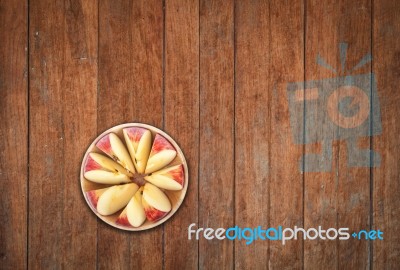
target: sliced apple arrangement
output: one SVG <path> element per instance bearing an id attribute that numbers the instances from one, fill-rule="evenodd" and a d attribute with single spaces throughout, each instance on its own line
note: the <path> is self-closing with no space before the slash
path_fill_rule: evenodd
<path id="1" fill-rule="evenodd" d="M 188 180 L 187 164 L 182 152 L 174 140 L 162 131 L 152 126 L 138 123 L 131 123 L 118 126 L 110 129 L 99 136 L 89 148 L 82 163 L 81 174 L 81 185 L 86 201 L 97 216 L 109 224 L 120 229 L 136 231 L 152 228 L 164 222 L 176 212 L 182 202 L 187 190 Z"/>

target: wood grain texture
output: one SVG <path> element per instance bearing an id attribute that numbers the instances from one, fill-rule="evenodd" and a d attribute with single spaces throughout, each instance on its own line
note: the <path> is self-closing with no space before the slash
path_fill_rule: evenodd
<path id="1" fill-rule="evenodd" d="M 340 1 L 326 1 L 322 4 L 314 1 L 307 1 L 306 8 L 306 81 L 353 75 L 350 71 L 364 55 L 370 51 L 371 38 L 370 40 L 371 26 L 370 22 L 371 10 L 368 1 Z M 332 145 L 332 168 L 331 172 L 311 173 L 305 173 L 305 228 L 320 225 L 324 228 L 337 227 L 349 227 L 350 233 L 363 229 L 369 229 L 370 213 L 369 199 L 370 194 L 369 167 L 354 168 L 348 166 L 349 154 L 347 147 L 348 142 L 334 141 Z M 336 244 L 331 241 L 318 240 L 306 243 L 304 248 L 305 260 L 304 266 L 312 268 L 324 265 L 328 267 L 349 268 L 367 268 L 369 264 L 369 247 L 367 241 L 340 241 L 336 240 Z M 337 72 L 337 74 L 318 65 L 315 60 L 319 53 Z M 347 43 L 348 47 L 345 65 L 341 67 L 339 44 L 343 42 Z M 315 147 L 306 145 L 305 153 L 316 151 Z M 328 123 L 319 126 L 316 130 L 322 134 Z M 320 137 L 320 152 L 327 141 Z M 368 65 L 356 72 L 369 73 Z M 321 90 L 330 87 L 328 82 L 323 82 Z M 368 138 L 364 138 L 364 147 L 369 148 Z M 315 112 L 321 118 L 323 112 Z M 338 129 L 333 132 L 340 133 Z M 329 13 L 329 17 L 324 15 Z"/>
<path id="2" fill-rule="evenodd" d="M 348 163 L 351 159 L 351 151 L 347 150 L 348 142 L 343 141 L 338 144 L 338 151 L 337 164 L 338 168 L 337 199 L 337 227 L 348 227 L 351 233 L 370 229 L 370 193 L 371 189 L 370 182 L 370 167 L 350 167 Z M 365 55 L 371 52 L 371 8 L 369 0 L 360 0 L 348 2 L 343 0 L 337 3 L 340 9 L 338 17 L 340 23 L 335 31 L 339 42 L 346 42 L 348 46 L 344 68 L 341 72 L 341 76 L 348 75 L 370 74 L 372 64 L 368 63 L 355 71 L 351 71 Z M 339 269 L 366 269 L 370 267 L 370 247 L 368 241 L 360 241 L 352 239 L 348 241 L 338 241 L 338 260 L 337 265 Z M 370 148 L 370 137 L 357 137 L 356 140 L 361 149 L 366 149 Z M 331 51 L 339 55 L 338 45 Z M 336 61 L 337 71 L 341 65 L 339 59 Z M 369 78 L 365 78 L 368 84 Z"/>
<path id="3" fill-rule="evenodd" d="M 235 70 L 235 225 L 253 228 L 259 226 L 265 227 L 269 226 L 269 207 L 270 199 L 269 194 L 270 164 L 269 155 L 270 147 L 268 143 L 270 139 L 270 108 L 269 79 L 270 73 L 268 64 L 270 60 L 270 52 L 269 35 L 270 23 L 269 19 L 270 7 L 265 1 L 235 1 L 235 37 L 236 47 Z M 269 241 L 254 241 L 250 246 L 243 241 L 235 241 L 235 269 L 261 269 L 267 267 L 270 259 L 269 252 Z"/>
<path id="4" fill-rule="evenodd" d="M 221 227 L 228 228 L 234 225 L 234 114 L 234 1 L 200 1 L 200 125 L 200 172 L 199 176 L 201 188 L 199 195 L 199 228 L 217 228 Z M 199 256 L 199 267 L 203 269 L 210 269 L 217 265 L 222 269 L 233 269 L 233 241 L 210 241 L 206 239 L 200 239 Z"/>
<path id="5" fill-rule="evenodd" d="M 199 4 L 194 1 L 187 1 L 175 0 L 165 2 L 165 61 L 164 128 L 179 144 L 187 160 L 189 169 L 189 183 L 186 198 L 178 211 L 170 221 L 164 225 L 164 255 L 163 262 L 166 269 L 194 269 L 198 267 L 198 242 L 188 240 L 186 228 L 192 223 L 198 223 L 198 193 L 202 191 L 198 190 L 199 142 L 199 58 Z"/>
<path id="6" fill-rule="evenodd" d="M 0 267 L 4 269 L 22 269 L 27 267 L 26 261 L 27 253 L 27 202 L 28 156 L 28 117 L 27 48 L 28 44 L 27 33 L 27 3 L 21 3 L 17 1 L 0 1 L 0 103 L 0 190 L 1 194 L 0 203 Z"/>
<path id="7" fill-rule="evenodd" d="M 98 53 L 97 48 L 98 37 L 96 33 L 98 29 L 97 1 L 71 0 L 64 2 L 65 25 L 66 29 L 65 34 L 64 65 L 62 88 L 63 137 L 58 138 L 63 147 L 63 173 L 64 181 L 62 189 L 63 198 L 62 251 L 62 269 L 92 269 L 96 267 L 97 254 L 96 241 L 97 243 L 96 220 L 91 215 L 90 209 L 82 195 L 75 191 L 80 188 L 79 181 L 74 181 L 79 174 L 80 165 L 86 148 L 97 134 L 97 77 L 97 57 Z"/>
<path id="8" fill-rule="evenodd" d="M 29 255 L 28 262 L 31 269 L 60 268 L 62 263 L 62 257 L 57 255 L 53 250 L 62 250 L 62 231 L 58 229 L 63 226 L 62 215 L 64 192 L 63 187 L 65 179 L 63 175 L 64 136 L 63 127 L 62 98 L 62 80 L 64 69 L 64 35 L 60 28 L 64 31 L 64 17 L 62 13 L 65 4 L 60 1 L 51 3 L 42 1 L 31 5 L 29 10 L 30 14 L 30 68 L 29 72 L 30 86 L 30 117 L 29 130 L 30 134 L 29 151 L 29 164 L 30 168 L 29 179 L 29 236 L 28 241 Z M 44 20 L 41 15 L 43 11 L 50 14 Z"/>
<path id="9" fill-rule="evenodd" d="M 340 41 L 337 35 L 337 27 L 340 23 L 339 19 L 340 11 L 339 6 L 336 1 L 327 0 L 322 3 L 319 1 L 309 0 L 305 2 L 306 21 L 305 24 L 305 81 L 318 80 L 333 77 L 332 72 L 321 67 L 314 61 L 319 53 L 329 63 L 335 67 L 338 67 L 338 45 Z M 338 179 L 337 172 L 337 162 L 338 153 L 337 142 L 333 142 L 332 160 L 330 162 L 332 168 L 332 172 L 306 172 L 304 178 L 304 227 L 308 228 L 320 226 L 323 228 L 337 227 L 337 206 Z M 309 269 L 318 269 L 322 265 L 328 269 L 333 269 L 337 267 L 338 249 L 337 244 L 330 241 L 318 240 L 304 242 L 304 268 Z M 305 153 L 321 152 L 323 139 L 320 135 L 329 122 L 324 122 L 319 126 L 315 126 L 316 137 L 320 144 L 308 145 L 305 146 Z M 316 118 L 323 117 L 324 111 L 315 111 Z M 307 167 L 313 164 L 304 162 L 303 166 Z M 305 111 L 309 107 L 305 104 Z"/>
<path id="10" fill-rule="evenodd" d="M 290 123 L 289 106 L 286 91 L 288 82 L 298 82 L 303 80 L 304 73 L 304 5 L 301 1 L 288 1 L 287 6 L 283 6 L 281 1 L 272 1 L 270 5 L 270 31 L 269 38 L 270 42 L 269 79 L 270 111 L 270 167 L 271 175 L 269 179 L 270 208 L 269 221 L 270 226 L 274 227 L 281 226 L 293 228 L 294 226 L 303 227 L 303 175 L 299 169 L 298 161 L 304 151 L 302 145 L 294 145 Z M 269 269 L 301 269 L 303 265 L 303 242 L 301 237 L 296 241 L 289 241 L 283 245 L 281 241 L 270 241 Z M 296 132 L 301 133 L 302 129 Z"/>
<path id="11" fill-rule="evenodd" d="M 372 148 L 377 150 L 382 156 L 382 162 L 381 167 L 373 169 L 372 173 L 373 187 L 373 221 L 372 228 L 383 231 L 384 241 L 373 241 L 373 269 L 395 269 L 399 267 L 400 263 L 400 223 L 399 219 L 400 213 L 400 202 L 399 198 L 400 186 L 400 143 L 399 139 L 400 129 L 400 96 L 399 92 L 400 64 L 400 1 L 374 1 L 373 10 L 373 64 L 372 71 L 376 75 L 378 92 L 381 107 L 382 127 L 382 135 L 373 138 L 372 144 Z"/>
<path id="12" fill-rule="evenodd" d="M 0 223 L 0 269 L 9 269 L 322 269 L 398 269 L 400 264 L 399 210 L 400 174 L 399 110 L 400 44 L 400 5 L 398 0 L 348 0 L 226 1 L 142 0 L 118 1 L 48 0 L 11 1 L 0 0 Z M 128 122 L 142 122 L 161 128 L 173 137 L 183 150 L 189 166 L 189 186 L 185 200 L 175 215 L 164 224 L 148 231 L 136 233 L 120 231 L 97 219 L 85 202 L 79 186 L 79 174 L 83 153 L 98 134 L 115 125 Z M 298 159 L 305 153 L 322 152 L 322 143 L 296 144 L 293 137 L 287 86 L 291 83 L 370 73 L 375 75 L 380 103 L 382 134 L 371 138 L 363 136 L 356 139 L 358 147 L 376 150 L 382 157 L 380 168 L 348 167 L 349 153 L 345 139 L 332 144 L 331 172 L 300 172 Z M 193 223 L 198 227 L 293 227 L 347 227 L 352 231 L 375 229 L 383 231 L 384 240 L 305 240 L 289 241 L 283 246 L 280 241 L 257 240 L 247 246 L 244 240 L 188 240 L 188 226 Z M 340 60 L 339 45 L 342 41 L 348 44 L 344 75 Z M 372 52 L 373 61 L 354 71 L 350 71 L 367 52 Z M 315 63 L 318 54 L 337 70 L 337 74 Z M 314 132 L 321 141 L 329 121 L 315 126 Z M 310 121 L 296 127 L 299 135 Z M 308 163 L 300 163 L 300 168 L 307 168 Z M 324 113 L 321 109 L 314 116 L 319 117 Z M 306 105 L 303 115 L 312 109 Z M 340 129 L 332 129 L 332 134 L 338 134 Z"/>
<path id="13" fill-rule="evenodd" d="M 98 115 L 98 133 L 118 124 L 133 122 L 142 122 L 162 127 L 163 100 L 162 95 L 162 33 L 163 29 L 162 16 L 162 3 L 158 1 L 101 1 L 99 8 L 99 76 Z M 98 265 L 100 269 L 125 269 L 140 268 L 157 269 L 162 267 L 163 247 L 162 236 L 164 228 L 160 227 L 151 230 L 138 233 L 122 232 L 99 221 L 98 234 Z"/>
<path id="14" fill-rule="evenodd" d="M 81 158 L 87 145 L 96 133 L 96 103 L 97 81 L 97 23 L 96 2 L 84 3 L 77 1 L 37 1 L 30 5 L 30 105 L 30 145 L 29 204 L 29 237 L 28 241 L 29 255 L 28 262 L 32 269 L 84 268 L 88 269 L 96 267 L 96 221 L 85 217 L 88 213 L 85 201 L 78 192 L 80 183 L 75 180 L 79 173 Z M 48 12 L 46 18 L 41 15 Z"/>

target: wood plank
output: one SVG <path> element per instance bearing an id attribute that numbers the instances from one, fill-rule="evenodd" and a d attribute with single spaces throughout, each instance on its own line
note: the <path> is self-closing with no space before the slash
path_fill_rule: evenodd
<path id="1" fill-rule="evenodd" d="M 362 162 L 361 157 L 356 157 L 353 155 L 357 151 L 348 149 L 349 141 L 343 141 L 339 143 L 338 152 L 338 157 L 337 212 L 337 227 L 348 227 L 351 233 L 369 229 L 370 225 L 370 166 L 358 167 L 353 167 L 349 166 L 349 162 Z M 371 89 L 369 89 L 370 81 L 371 64 L 368 63 L 356 70 L 352 71 L 353 69 L 366 54 L 371 53 L 371 6 L 369 0 L 346 1 L 343 0 L 338 3 L 340 11 L 339 18 L 340 23 L 337 30 L 337 35 L 340 42 L 346 42 L 348 46 L 346 57 L 345 72 L 341 75 L 360 76 L 365 76 L 359 83 L 367 85 L 365 90 L 369 97 Z M 338 259 L 337 265 L 339 269 L 366 269 L 370 267 L 370 260 L 369 245 L 368 241 L 362 240 L 348 240 L 346 241 L 338 241 Z M 360 148 L 366 151 L 370 148 L 370 138 L 365 134 L 360 135 L 356 135 L 355 139 Z M 369 156 L 365 161 L 370 164 Z M 355 120 L 353 120 L 354 125 L 356 126 Z"/>
<path id="2" fill-rule="evenodd" d="M 303 152 L 303 146 L 294 144 L 292 132 L 301 134 L 303 129 L 301 125 L 298 130 L 290 130 L 298 128 L 290 125 L 290 119 L 287 89 L 288 83 L 302 81 L 304 77 L 304 5 L 302 1 L 292 0 L 283 5 L 281 1 L 272 1 L 270 5 L 270 62 L 269 88 L 270 92 L 270 124 L 271 128 L 270 141 L 270 165 L 271 171 L 269 192 L 270 196 L 270 208 L 269 223 L 272 228 L 280 226 L 292 228 L 297 227 L 303 228 L 303 175 L 299 169 L 298 161 Z M 303 241 L 301 237 L 296 241 L 288 241 L 283 246 L 281 241 L 270 241 L 269 269 L 301 269 L 303 265 Z"/>
<path id="3" fill-rule="evenodd" d="M 336 136 L 342 136 L 343 130 L 331 125 L 331 120 L 323 116 L 327 113 L 326 109 L 310 112 L 315 108 L 306 101 L 305 111 L 314 114 L 315 119 L 321 119 L 320 123 L 316 124 L 311 120 L 305 123 L 306 131 L 308 126 L 317 126 L 310 132 L 314 131 L 319 145 L 306 145 L 304 153 L 322 152 L 325 145 L 331 152 L 325 159 L 331 168 L 326 172 L 305 172 L 305 187 L 304 216 L 306 228 L 321 226 L 325 229 L 330 228 L 349 227 L 351 232 L 369 228 L 369 200 L 370 188 L 368 167 L 351 167 L 348 162 L 351 162 L 352 158 L 350 154 L 355 152 L 347 150 L 348 138 L 341 138 L 345 141 L 340 142 L 335 139 L 330 147 L 331 138 L 324 140 L 324 135 L 330 132 Z M 317 80 L 323 80 L 319 85 L 319 91 L 329 91 L 331 87 L 338 87 L 338 82 L 328 81 L 324 79 L 350 75 L 355 75 L 352 69 L 364 54 L 368 53 L 370 49 L 370 9 L 368 1 L 323 1 L 306 1 L 306 70 L 305 75 L 306 81 Z M 317 240 L 304 242 L 304 268 L 313 268 L 323 266 L 329 268 L 367 268 L 369 252 L 367 241 L 341 241 Z M 341 61 L 339 46 L 340 42 L 346 42 L 348 46 L 345 63 Z M 318 65 L 316 59 L 317 54 L 321 56 L 336 72 Z M 356 70 L 364 73 L 369 73 L 368 65 L 362 70 Z M 368 138 L 365 139 L 364 148 L 369 148 Z M 354 134 L 355 140 L 359 140 L 362 135 Z M 306 168 L 314 162 L 304 163 Z M 307 82 L 305 87 L 312 84 Z"/>
<path id="4" fill-rule="evenodd" d="M 228 228 L 234 225 L 234 128 L 234 1 L 221 1 L 200 1 L 200 117 L 200 172 L 199 176 L 201 188 L 199 195 L 199 228 Z M 226 241 L 209 240 L 202 238 L 199 243 L 199 268 L 210 269 L 217 265 L 222 269 L 232 269 L 234 264 L 233 257 L 233 241 Z"/>
<path id="5" fill-rule="evenodd" d="M 337 30 L 336 26 L 340 24 L 339 19 L 339 5 L 334 1 L 325 1 L 322 3 L 313 1 L 306 1 L 305 11 L 306 15 L 305 42 L 305 81 L 324 79 L 334 76 L 331 71 L 318 66 L 315 60 L 318 53 L 329 63 L 334 67 L 338 67 L 337 51 L 339 40 L 337 36 Z M 330 172 L 306 172 L 304 179 L 304 224 L 305 228 L 321 226 L 324 228 L 337 228 L 337 191 L 338 179 L 336 175 L 338 168 L 332 164 L 337 164 L 337 143 L 332 144 L 332 157 L 327 163 L 332 166 Z M 318 240 L 304 241 L 304 268 L 309 269 L 318 268 L 322 265 L 329 269 L 337 268 L 337 263 L 338 251 L 337 244 L 330 241 Z M 316 126 L 314 132 L 317 141 L 321 144 L 322 138 L 318 134 L 322 133 L 324 129 L 325 121 L 317 127 L 315 123 L 307 123 L 307 119 L 305 125 Z M 309 144 L 305 146 L 305 154 L 316 152 L 322 152 L 322 147 L 317 148 L 316 145 Z M 317 168 L 322 169 L 316 162 L 303 162 L 302 166 L 307 169 L 310 165 L 315 164 Z M 321 119 L 324 112 L 322 110 L 315 113 L 317 119 Z M 328 144 L 326 149 L 331 149 Z M 305 110 L 307 110 L 307 104 L 305 104 Z"/>
<path id="6" fill-rule="evenodd" d="M 75 183 L 78 178 L 83 155 L 97 132 L 97 80 L 98 28 L 98 1 L 70 0 L 65 2 L 65 34 L 64 57 L 65 61 L 62 90 L 63 137 L 58 140 L 64 145 L 63 164 L 63 220 L 62 234 L 63 234 L 62 268 L 71 269 L 94 269 L 96 265 L 97 251 L 97 222 L 80 191 L 80 186 Z"/>
<path id="7" fill-rule="evenodd" d="M 373 72 L 376 76 L 378 93 L 382 120 L 382 135 L 373 138 L 372 144 L 372 148 L 382 155 L 382 162 L 380 167 L 373 170 L 373 222 L 372 229 L 383 231 L 384 240 L 375 240 L 373 243 L 373 269 L 395 269 L 399 267 L 400 263 L 400 223 L 399 219 L 400 213 L 400 202 L 399 198 L 400 186 L 400 157 L 399 159 L 400 147 L 399 137 L 400 131 L 400 122 L 399 117 L 400 113 L 399 74 L 400 66 L 399 62 L 400 56 L 400 2 L 393 0 L 387 0 L 383 1 L 374 1 L 373 12 Z"/>
<path id="8" fill-rule="evenodd" d="M 128 122 L 142 122 L 161 127 L 163 106 L 162 99 L 162 31 L 163 21 L 162 1 L 101 1 L 99 8 L 99 76 L 98 117 L 98 133 L 115 125 Z M 114 268 L 121 269 L 144 268 L 154 269 L 161 268 L 163 255 L 162 250 L 162 227 L 139 233 L 130 233 L 115 229 L 99 221 L 98 234 L 98 266 L 102 269 L 109 269 Z"/>
<path id="9" fill-rule="evenodd" d="M 191 2 L 185 6 L 182 1 L 167 1 L 165 8 L 165 104 L 164 112 L 165 122 L 165 130 L 175 139 L 182 149 L 189 166 L 189 184 L 185 199 L 175 216 L 165 224 L 164 246 L 165 250 L 164 259 L 164 269 L 194 269 L 198 267 L 198 243 L 194 240 L 188 241 L 186 227 L 193 223 L 198 223 L 198 165 L 199 147 L 197 143 L 199 139 L 199 45 L 198 33 L 199 9 L 197 2 Z"/>
<path id="10" fill-rule="evenodd" d="M 30 3 L 30 74 L 30 123 L 29 162 L 30 166 L 29 183 L 29 255 L 28 259 L 29 267 L 36 269 L 51 269 L 83 267 L 89 269 L 96 266 L 96 222 L 94 218 L 84 218 L 89 214 L 78 184 L 80 164 L 85 148 L 96 133 L 97 51 L 97 14 L 92 10 L 97 8 L 97 2 L 85 3 L 78 1 L 42 1 Z"/>
<path id="11" fill-rule="evenodd" d="M 27 245 L 27 207 L 28 149 L 28 116 L 27 49 L 28 45 L 27 32 L 27 3 L 16 1 L 0 1 L 0 91 L 1 95 L 0 102 L 0 135 L 1 139 L 0 146 L 0 190 L 2 194 L 0 201 L 0 255 L 1 267 L 5 269 L 26 269 Z"/>
<path id="12" fill-rule="evenodd" d="M 235 70 L 235 156 L 235 224 L 242 227 L 254 227 L 261 226 L 266 228 L 269 224 L 269 196 L 270 162 L 269 158 L 270 126 L 270 108 L 269 69 L 270 53 L 269 35 L 270 23 L 268 19 L 270 15 L 269 3 L 263 1 L 235 1 L 235 41 L 236 45 Z M 235 269 L 263 269 L 269 264 L 269 241 L 254 241 L 251 245 L 246 245 L 245 240 L 235 241 Z"/>
<path id="13" fill-rule="evenodd" d="M 183 203 L 172 219 L 168 220 L 165 224 L 164 245 L 164 269 L 194 269 L 198 267 L 198 241 L 188 241 L 186 227 L 193 223 L 198 223 L 198 188 L 199 126 L 199 31 L 199 7 L 197 1 L 174 0 L 165 2 L 165 103 L 164 111 L 165 131 L 175 139 L 182 149 L 187 160 L 189 169 L 189 181 L 187 193 Z"/>
<path id="14" fill-rule="evenodd" d="M 164 269 L 194 269 L 198 267 L 198 243 L 194 240 L 188 240 L 186 231 L 189 224 L 198 222 L 198 192 L 199 120 L 199 42 L 198 36 L 199 22 L 199 7 L 197 2 L 173 1 L 166 1 L 165 6 L 165 103 L 164 111 L 165 123 L 165 130 L 175 139 L 182 149 L 188 163 L 189 171 L 189 184 L 185 199 L 175 216 L 165 224 L 164 249 Z"/>

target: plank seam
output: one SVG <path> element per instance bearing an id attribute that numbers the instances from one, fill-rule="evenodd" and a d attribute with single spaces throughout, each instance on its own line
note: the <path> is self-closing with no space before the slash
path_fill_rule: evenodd
<path id="1" fill-rule="evenodd" d="M 165 57 L 166 50 L 165 46 L 166 42 L 166 29 L 165 25 L 166 9 L 166 5 L 165 0 L 162 0 L 162 26 L 163 30 L 162 37 L 162 86 L 162 126 L 164 130 L 165 128 L 165 61 L 166 55 Z M 165 223 L 163 223 L 162 226 L 162 269 L 164 270 L 165 268 Z"/>
<path id="2" fill-rule="evenodd" d="M 29 165 L 30 159 L 30 27 L 30 0 L 26 0 L 27 8 L 27 53 L 26 57 L 27 67 L 27 111 L 27 149 L 27 178 L 26 201 L 27 213 L 26 230 L 26 235 L 27 233 L 26 240 L 26 269 L 29 269 L 29 195 L 30 163 Z"/>
<path id="3" fill-rule="evenodd" d="M 99 75 L 99 66 L 100 60 L 99 62 L 100 35 L 100 1 L 98 0 L 97 5 L 97 56 L 97 76 L 96 103 L 96 126 L 95 130 L 98 131 L 98 122 L 99 116 L 98 118 L 99 107 L 98 109 L 99 101 L 99 94 L 100 90 Z M 98 226 L 99 219 L 97 218 L 96 218 L 96 266 L 96 270 L 98 270 L 99 266 L 98 265 L 98 260 L 99 256 L 98 255 L 98 237 L 99 233 Z"/>
<path id="4" fill-rule="evenodd" d="M 271 84 L 271 80 L 269 78 L 268 83 L 268 88 L 267 97 L 269 102 L 267 107 L 268 117 L 268 139 L 269 143 L 268 148 L 268 163 L 270 167 L 272 163 L 271 160 L 271 153 L 272 137 L 271 132 L 272 128 L 271 123 L 272 125 L 272 95 L 271 86 L 275 89 L 275 85 Z M 268 216 L 267 227 L 270 228 L 271 226 L 271 191 L 270 187 L 272 182 L 268 180 L 266 184 L 268 192 L 267 201 L 268 201 L 267 208 L 267 218 Z M 272 29 L 271 24 L 272 26 L 271 11 L 271 0 L 268 3 L 268 51 L 271 51 L 272 45 L 271 46 L 272 34 Z M 271 241 L 267 241 L 267 256 L 268 266 L 267 264 L 268 269 L 271 269 Z M 271 55 L 269 55 L 268 60 L 268 74 L 269 76 L 272 69 Z M 268 170 L 268 174 L 271 174 L 272 169 L 271 166 Z"/>
<path id="5" fill-rule="evenodd" d="M 371 164 L 372 161 L 373 163 L 373 138 L 371 135 L 369 139 L 370 140 L 370 173 L 369 171 L 370 177 L 370 220 L 369 229 L 371 232 L 373 225 L 373 194 L 374 191 L 373 186 L 373 164 Z M 371 74 L 373 74 L 373 65 L 374 61 L 373 48 L 373 33 L 374 27 L 373 23 L 374 11 L 374 1 L 370 0 L 371 16 L 370 23 L 371 27 L 370 38 L 370 49 L 372 58 L 371 67 L 370 65 Z M 373 270 L 373 243 L 374 242 L 370 241 L 368 246 L 369 248 L 368 256 L 369 258 L 369 269 Z M 372 101 L 372 79 L 373 77 L 371 75 L 370 80 L 370 98 Z M 371 118 L 370 125 L 370 129 L 372 135 L 373 126 L 373 122 Z"/>
<path id="6" fill-rule="evenodd" d="M 306 75 L 306 41 L 307 17 L 306 19 L 307 11 L 307 1 L 303 0 L 303 89 L 305 89 Z M 302 167 L 302 219 L 303 227 L 305 227 L 305 172 L 305 165 L 304 158 L 301 165 Z M 303 133 L 302 144 L 303 142 L 302 149 L 302 156 L 304 156 L 305 152 L 305 111 L 305 99 L 303 99 Z M 303 239 L 302 244 L 302 264 L 304 270 L 305 268 L 305 244 Z"/>
<path id="7" fill-rule="evenodd" d="M 198 7 L 198 61 L 198 132 L 199 130 L 200 132 L 201 122 L 201 115 L 200 111 L 201 99 L 201 92 L 200 83 L 201 79 L 200 77 L 201 71 L 200 42 L 201 35 L 200 32 L 200 26 L 201 22 L 200 15 L 201 4 L 200 0 L 197 1 Z M 197 153 L 198 157 L 197 172 L 197 221 L 199 224 L 200 220 L 200 196 L 199 192 L 200 188 L 200 164 L 201 160 L 200 149 L 201 137 L 199 133 L 199 131 L 197 134 L 198 146 Z M 197 269 L 200 269 L 200 241 L 197 241 Z"/>
<path id="8" fill-rule="evenodd" d="M 236 171 L 235 167 L 236 153 L 236 85 L 236 68 L 237 56 L 236 27 L 236 16 L 237 12 L 236 7 L 236 1 L 234 0 L 233 3 L 233 46 L 234 44 L 233 53 L 233 93 L 233 116 L 234 114 L 233 121 L 233 168 L 234 166 L 233 175 L 233 221 L 236 225 Z M 233 241 L 233 254 L 232 258 L 233 262 L 233 269 L 235 269 L 236 261 L 236 241 Z"/>

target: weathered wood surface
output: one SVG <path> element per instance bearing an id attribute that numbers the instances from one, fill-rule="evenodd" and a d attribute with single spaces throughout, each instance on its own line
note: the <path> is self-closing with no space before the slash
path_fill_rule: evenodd
<path id="1" fill-rule="evenodd" d="M 242 269 L 396 269 L 400 267 L 399 215 L 400 169 L 400 93 L 397 88 L 400 83 L 400 6 L 397 0 L 371 1 L 314 1 L 227 1 L 213 0 L 185 1 L 179 0 L 151 1 L 13 0 L 0 2 L 0 193 L 0 257 L 1 269 Z M 188 161 L 190 180 L 187 196 L 179 211 L 166 224 L 145 232 L 130 233 L 117 230 L 98 220 L 86 204 L 79 187 L 79 171 L 82 157 L 91 141 L 103 130 L 124 122 L 144 122 L 163 129 L 179 143 Z M 346 71 L 351 70 L 365 54 L 371 53 L 373 60 L 349 75 L 374 73 L 376 79 L 381 113 L 382 133 L 378 136 L 357 138 L 357 144 L 363 148 L 372 148 L 382 156 L 380 167 L 348 167 L 349 154 L 345 140 L 333 141 L 331 168 L 329 172 L 302 172 L 309 164 L 299 162 L 303 154 L 322 151 L 321 143 L 294 144 L 287 91 L 288 83 L 320 80 L 342 76 L 339 43 L 347 43 Z M 384 240 L 313 241 L 305 240 L 290 241 L 283 245 L 278 241 L 258 241 L 246 246 L 245 241 L 187 240 L 187 228 L 192 222 L 198 227 L 224 228 L 236 225 L 243 227 L 349 227 L 351 231 L 378 229 L 384 231 Z M 340 73 L 336 74 L 316 63 L 318 53 Z M 305 123 L 296 127 L 297 135 L 304 133 Z M 315 131 L 323 134 L 325 126 L 315 126 Z M 312 108 L 306 103 L 302 115 Z"/>
<path id="2" fill-rule="evenodd" d="M 26 268 L 27 264 L 28 208 L 27 209 L 28 191 L 28 106 L 28 62 L 27 57 L 28 47 L 28 23 L 27 16 L 28 12 L 26 3 L 21 4 L 16 1 L 11 2 L 1 1 L 0 6 L 0 121 L 0 190 L 1 194 L 0 199 L 0 265 L 5 266 L 10 269 L 17 269 Z"/>

